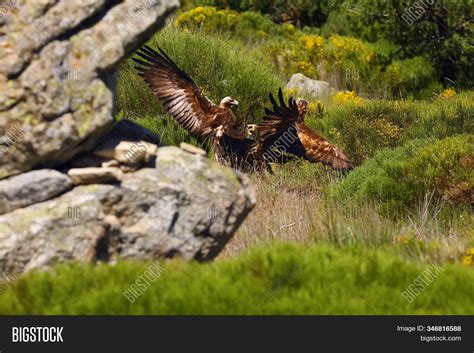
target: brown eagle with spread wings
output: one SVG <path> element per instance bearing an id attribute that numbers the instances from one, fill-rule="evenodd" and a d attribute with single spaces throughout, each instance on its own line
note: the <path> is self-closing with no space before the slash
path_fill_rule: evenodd
<path id="1" fill-rule="evenodd" d="M 344 170 L 351 170 L 352 166 L 345 155 L 323 138 L 313 132 L 305 125 L 303 120 L 307 105 L 306 101 L 289 99 L 288 107 L 283 98 L 281 87 L 278 93 L 280 104 L 270 95 L 273 110 L 266 109 L 266 115 L 263 122 L 255 126 L 256 135 L 254 139 L 247 138 L 247 134 L 238 128 L 237 119 L 231 108 L 239 103 L 231 97 L 226 97 L 217 105 L 207 98 L 191 78 L 175 64 L 169 56 L 158 47 L 159 53 L 146 45 L 137 52 L 138 58 L 133 58 L 139 74 L 147 83 L 154 94 L 163 104 L 167 113 L 171 116 L 183 127 L 191 132 L 210 139 L 214 148 L 216 160 L 223 164 L 246 171 L 254 169 L 260 170 L 265 169 L 271 171 L 270 163 L 281 161 L 285 152 L 291 153 L 304 158 L 311 162 L 321 162 L 335 169 Z"/>
<path id="2" fill-rule="evenodd" d="M 270 100 L 273 106 L 273 110 L 265 109 L 266 115 L 263 122 L 255 126 L 256 134 L 262 142 L 262 148 L 264 152 L 264 157 L 268 160 L 279 160 L 285 152 L 295 155 L 313 163 L 320 162 L 336 170 L 343 171 L 349 171 L 353 169 L 352 164 L 342 151 L 309 128 L 304 121 L 304 117 L 307 111 L 308 105 L 307 101 L 300 99 L 289 99 L 289 107 L 285 104 L 282 93 L 281 88 L 278 93 L 280 104 L 277 103 L 272 94 L 270 94 Z"/>
<path id="3" fill-rule="evenodd" d="M 217 105 L 203 95 L 202 91 L 188 75 L 178 67 L 164 51 L 158 48 L 159 53 L 148 46 L 145 46 L 136 53 L 141 58 L 134 58 L 139 75 L 143 77 L 156 97 L 163 103 L 167 113 L 171 116 L 183 127 L 190 132 L 201 136 L 210 138 L 214 148 L 216 159 L 220 163 L 240 169 L 252 166 L 260 166 L 268 164 L 257 155 L 259 149 L 254 147 L 257 142 L 247 138 L 247 134 L 238 128 L 237 119 L 231 107 L 238 105 L 237 101 L 230 97 L 226 97 Z"/>

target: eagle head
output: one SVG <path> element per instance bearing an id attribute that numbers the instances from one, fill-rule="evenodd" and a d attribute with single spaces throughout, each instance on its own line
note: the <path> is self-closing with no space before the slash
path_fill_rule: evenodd
<path id="1" fill-rule="evenodd" d="M 234 99 L 228 96 L 224 98 L 223 98 L 220 103 L 220 107 L 223 108 L 232 108 L 232 106 L 238 106 L 239 103 Z"/>
<path id="2" fill-rule="evenodd" d="M 295 101 L 298 109 L 299 116 L 298 120 L 303 120 L 308 108 L 308 102 L 305 100 L 301 98 L 297 98 Z"/>

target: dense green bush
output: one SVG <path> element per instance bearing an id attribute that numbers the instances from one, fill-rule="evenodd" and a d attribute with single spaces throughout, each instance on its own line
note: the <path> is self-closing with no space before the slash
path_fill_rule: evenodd
<path id="1" fill-rule="evenodd" d="M 473 203 L 472 196 L 474 184 L 474 135 L 459 135 L 439 140 L 413 140 L 398 148 L 381 150 L 371 159 L 348 175 L 346 179 L 328 190 L 329 195 L 340 201 L 355 200 L 369 200 L 379 202 L 387 213 L 393 214 L 406 211 L 406 207 L 413 207 L 428 194 L 432 193 L 434 200 L 443 200 L 448 203 L 468 206 Z"/>
<path id="2" fill-rule="evenodd" d="M 474 272 L 469 269 L 451 265 L 444 265 L 441 273 L 428 289 L 410 303 L 402 297 L 402 293 L 426 268 L 428 264 L 406 262 L 398 257 L 384 251 L 350 247 L 339 249 L 322 244 L 310 246 L 282 244 L 253 250 L 237 258 L 205 264 L 187 263 L 174 260 L 162 263 L 164 271 L 134 303 L 130 303 L 123 294 L 147 269 L 149 264 L 125 262 L 114 265 L 76 265 L 58 266 L 49 272 L 38 272 L 26 275 L 4 293 L 0 301 L 0 315 L 21 314 L 159 314 L 168 315 L 179 314 L 198 315 L 221 314 L 235 315 L 256 314 L 316 314 L 320 315 L 335 314 L 474 314 L 472 295 L 474 288 Z"/>
<path id="3" fill-rule="evenodd" d="M 411 104 L 414 117 L 413 124 L 407 129 L 403 135 L 403 142 L 415 138 L 423 138 L 434 137 L 440 139 L 458 134 L 467 133 L 474 134 L 474 92 L 465 92 L 450 98 L 443 98 L 442 94 L 432 103 L 420 102 Z"/>

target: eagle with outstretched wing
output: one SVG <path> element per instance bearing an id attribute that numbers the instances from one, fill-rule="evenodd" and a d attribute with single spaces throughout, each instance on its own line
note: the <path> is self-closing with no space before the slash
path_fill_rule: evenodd
<path id="1" fill-rule="evenodd" d="M 139 75 L 145 80 L 156 97 L 162 102 L 167 113 L 171 116 L 183 127 L 190 132 L 201 136 L 210 138 L 214 149 L 216 160 L 221 163 L 239 169 L 243 169 L 244 165 L 248 167 L 261 167 L 267 164 L 264 160 L 257 156 L 259 149 L 254 147 L 257 142 L 248 138 L 246 133 L 237 128 L 237 119 L 231 107 L 238 105 L 237 101 L 230 97 L 223 98 L 218 106 L 203 94 L 201 90 L 191 78 L 175 64 L 172 60 L 162 49 L 158 48 L 159 53 L 148 46 L 144 46 L 136 53 L 139 58 L 133 58 Z"/>
<path id="2" fill-rule="evenodd" d="M 251 139 L 237 127 L 237 119 L 231 108 L 239 103 L 231 97 L 224 97 L 218 106 L 205 96 L 193 80 L 173 62 L 173 61 L 162 49 L 158 48 L 159 53 L 148 46 L 144 46 L 136 53 L 139 58 L 133 58 L 139 75 L 145 80 L 154 94 L 163 104 L 167 113 L 188 131 L 210 139 L 214 149 L 216 161 L 244 171 L 255 170 L 271 170 L 270 163 L 283 161 L 286 152 L 302 157 L 311 162 L 321 162 L 335 169 L 350 170 L 352 166 L 344 154 L 333 145 L 307 127 L 303 120 L 308 104 L 301 99 L 297 100 L 290 98 L 287 106 L 284 100 L 281 88 L 278 93 L 279 105 L 270 93 L 273 110 L 266 109 L 263 123 L 255 125 L 255 137 Z"/>
<path id="3" fill-rule="evenodd" d="M 277 161 L 282 161 L 285 153 L 289 153 L 301 157 L 310 162 L 315 163 L 320 162 L 336 170 L 345 171 L 349 171 L 353 169 L 351 162 L 341 150 L 316 133 L 307 126 L 304 121 L 304 117 L 307 111 L 308 105 L 307 101 L 299 98 L 294 100 L 290 97 L 288 107 L 285 103 L 281 87 L 278 93 L 279 104 L 270 93 L 270 100 L 274 110 L 265 109 L 266 115 L 263 122 L 255 126 L 256 134 L 262 142 L 262 147 L 266 160 Z"/>

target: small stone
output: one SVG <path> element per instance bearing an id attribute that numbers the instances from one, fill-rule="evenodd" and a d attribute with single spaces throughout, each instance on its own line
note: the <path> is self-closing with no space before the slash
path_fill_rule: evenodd
<path id="1" fill-rule="evenodd" d="M 186 152 L 197 155 L 205 156 L 207 155 L 206 151 L 205 151 L 202 149 L 187 143 L 182 142 L 181 144 L 180 142 L 180 148 Z"/>
<path id="2" fill-rule="evenodd" d="M 158 149 L 157 145 L 143 141 L 132 142 L 128 141 L 108 140 L 98 147 L 93 153 L 98 156 L 106 158 L 114 159 L 123 164 L 132 165 L 140 164 L 149 162 L 153 157 Z"/>
<path id="3" fill-rule="evenodd" d="M 116 160 L 113 159 L 102 163 L 101 166 L 103 168 L 117 167 L 116 168 L 120 167 L 120 163 Z"/>
<path id="4" fill-rule="evenodd" d="M 72 180 L 75 185 L 96 184 L 102 184 L 115 182 L 120 181 L 122 177 L 122 171 L 118 168 L 110 168 L 80 168 L 70 169 L 68 173 L 69 176 Z"/>

